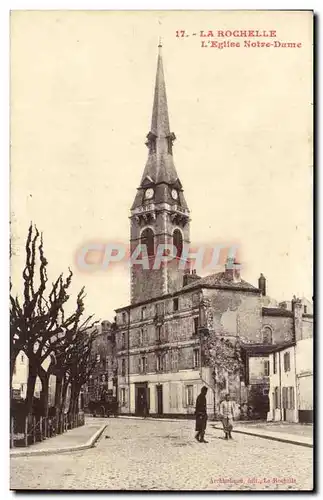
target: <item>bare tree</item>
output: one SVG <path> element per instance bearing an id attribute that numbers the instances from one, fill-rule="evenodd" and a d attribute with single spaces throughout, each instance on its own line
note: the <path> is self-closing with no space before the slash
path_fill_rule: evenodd
<path id="1" fill-rule="evenodd" d="M 15 360 L 20 350 L 24 350 L 29 360 L 29 371 L 27 387 L 26 409 L 28 413 L 31 411 L 33 400 L 36 378 L 41 377 L 43 402 L 46 413 L 48 406 L 48 387 L 49 377 L 52 372 L 56 351 L 60 352 L 62 345 L 68 348 L 67 340 L 62 340 L 67 332 L 76 332 L 82 315 L 84 311 L 84 289 L 78 294 L 76 311 L 66 318 L 63 307 L 69 298 L 68 290 L 72 280 L 72 273 L 70 269 L 66 279 L 61 274 L 51 286 L 48 295 L 46 291 L 48 280 L 46 270 L 48 263 L 44 255 L 43 246 L 43 239 L 37 228 L 30 224 L 26 244 L 26 262 L 23 274 L 23 299 L 22 304 L 18 297 L 10 296 L 11 311 L 10 322 L 11 350 L 10 354 L 11 378 L 13 373 Z M 51 359 L 49 370 L 45 370 L 42 365 L 47 358 Z M 39 259 L 39 266 L 36 264 Z"/>

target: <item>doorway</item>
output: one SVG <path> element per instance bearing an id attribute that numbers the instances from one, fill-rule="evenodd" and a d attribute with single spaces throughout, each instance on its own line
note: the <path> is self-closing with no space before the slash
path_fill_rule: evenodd
<path id="1" fill-rule="evenodd" d="M 157 413 L 158 415 L 162 415 L 163 413 L 163 387 L 162 385 L 158 385 L 156 386 L 157 402 Z"/>
<path id="2" fill-rule="evenodd" d="M 139 416 L 146 416 L 148 413 L 148 392 L 147 383 L 142 383 L 138 384 L 135 384 L 135 414 Z"/>

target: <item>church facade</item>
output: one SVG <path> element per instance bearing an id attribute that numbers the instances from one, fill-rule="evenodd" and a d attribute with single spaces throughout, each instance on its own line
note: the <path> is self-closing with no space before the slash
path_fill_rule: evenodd
<path id="1" fill-rule="evenodd" d="M 118 395 L 120 412 L 126 414 L 170 416 L 171 415 L 186 416 L 194 413 L 195 400 L 204 384 L 210 388 L 207 396 L 208 412 L 216 415 L 221 398 L 229 390 L 240 406 L 247 405 L 252 385 L 269 387 L 268 363 L 271 346 L 291 340 L 295 334 L 295 323 L 302 328 L 302 313 L 288 312 L 270 299 L 266 293 L 266 281 L 262 274 L 256 287 L 241 278 L 239 269 L 228 261 L 224 271 L 201 278 L 187 266 L 180 266 L 183 247 L 190 244 L 190 212 L 185 199 L 183 185 L 176 172 L 173 154 L 175 135 L 170 128 L 161 47 L 159 47 L 151 127 L 147 137 L 148 159 L 131 209 L 130 222 L 130 247 L 132 252 L 144 245 L 147 250 L 149 269 L 144 269 L 142 265 L 134 263 L 131 268 L 131 304 L 116 310 L 116 346 L 118 374 Z M 220 382 L 204 357 L 204 344 L 211 335 L 240 349 L 243 355 L 244 374 L 232 375 L 228 372 Z M 174 245 L 177 257 L 156 268 L 153 263 L 159 245 Z"/>

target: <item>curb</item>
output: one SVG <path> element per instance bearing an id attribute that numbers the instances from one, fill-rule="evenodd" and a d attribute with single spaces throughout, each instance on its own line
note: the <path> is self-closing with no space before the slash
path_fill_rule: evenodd
<path id="1" fill-rule="evenodd" d="M 174 422 L 195 422 L 195 419 L 191 418 L 173 418 L 175 419 L 167 418 L 161 418 L 149 417 L 129 416 L 125 415 L 125 416 L 118 415 L 118 419 L 142 420 L 151 421 Z"/>
<path id="2" fill-rule="evenodd" d="M 278 436 L 274 436 L 266 434 L 262 434 L 254 432 L 233 429 L 232 432 L 238 433 L 246 435 L 253 436 L 265 439 L 277 441 L 286 443 L 306 447 L 313 448 L 313 444 L 308 443 L 295 440 Z M 212 427 L 217 430 L 219 430 L 223 431 L 223 427 L 213 425 Z"/>
<path id="3" fill-rule="evenodd" d="M 104 424 L 84 445 L 80 445 L 76 446 L 62 448 L 52 449 L 51 448 L 39 450 L 33 450 L 13 452 L 10 453 L 10 458 L 30 456 L 50 455 L 55 454 L 59 454 L 69 452 L 80 451 L 88 449 L 94 447 L 96 443 L 106 428 L 108 424 Z"/>

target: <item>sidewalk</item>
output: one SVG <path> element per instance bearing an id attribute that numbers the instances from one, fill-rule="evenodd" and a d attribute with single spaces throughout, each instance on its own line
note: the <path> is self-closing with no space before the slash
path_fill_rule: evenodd
<path id="1" fill-rule="evenodd" d="M 65 432 L 65 433 L 34 444 L 26 448 L 15 448 L 10 450 L 10 458 L 25 456 L 40 455 L 54 454 L 67 452 L 84 450 L 93 447 L 105 429 L 108 423 L 108 419 L 98 418 L 92 418 L 90 417 L 85 419 L 85 425 Z"/>
<path id="2" fill-rule="evenodd" d="M 307 447 L 313 447 L 313 425 L 298 424 L 279 422 L 264 422 L 260 423 L 252 422 L 248 423 L 244 422 L 234 422 L 233 432 L 260 437 L 266 439 L 274 440 Z M 220 422 L 210 425 L 216 429 L 223 430 L 222 424 Z"/>

